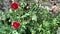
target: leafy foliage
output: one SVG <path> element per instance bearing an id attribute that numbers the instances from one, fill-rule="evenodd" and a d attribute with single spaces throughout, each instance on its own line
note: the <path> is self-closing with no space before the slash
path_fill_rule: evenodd
<path id="1" fill-rule="evenodd" d="M 16 12 L 10 8 L 8 13 L 5 13 L 0 11 L 0 15 L 1 16 L 3 21 L 0 23 L 0 32 L 1 34 L 55 34 L 58 33 L 56 32 L 57 31 L 57 27 L 58 25 L 57 24 L 60 21 L 59 19 L 60 17 L 59 16 L 60 16 L 60 14 L 56 16 L 52 17 L 52 15 L 49 13 L 49 9 L 47 7 L 43 7 L 40 5 L 35 3 L 31 4 L 31 6 L 29 6 L 29 10 L 27 10 L 24 7 L 26 7 L 27 4 L 25 1 L 21 0 L 21 2 L 19 2 L 19 7 L 18 10 Z M 21 25 L 20 28 L 17 29 L 14 29 L 11 27 L 11 24 L 13 21 L 17 21 L 21 23 Z M 7 19 L 8 17 L 9 19 Z M 7 19 L 7 20 L 6 20 Z M 3 24 L 4 23 L 4 24 Z"/>

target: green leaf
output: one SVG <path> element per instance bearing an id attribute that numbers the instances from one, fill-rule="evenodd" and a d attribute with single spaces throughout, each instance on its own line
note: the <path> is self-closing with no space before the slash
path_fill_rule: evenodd
<path id="1" fill-rule="evenodd" d="M 34 15 L 32 15 L 32 20 L 37 21 L 37 17 L 34 13 Z"/>
<path id="2" fill-rule="evenodd" d="M 12 34 L 19 34 L 15 29 L 13 32 L 12 30 Z"/>

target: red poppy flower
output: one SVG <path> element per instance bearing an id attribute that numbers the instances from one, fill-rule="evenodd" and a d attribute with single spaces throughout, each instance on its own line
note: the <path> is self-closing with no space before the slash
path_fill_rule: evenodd
<path id="1" fill-rule="evenodd" d="M 17 29 L 18 28 L 20 27 L 20 23 L 18 22 L 13 22 L 12 24 L 13 28 Z"/>
<path id="2" fill-rule="evenodd" d="M 15 10 L 18 9 L 18 3 L 17 2 L 13 2 L 11 5 L 11 8 Z"/>

